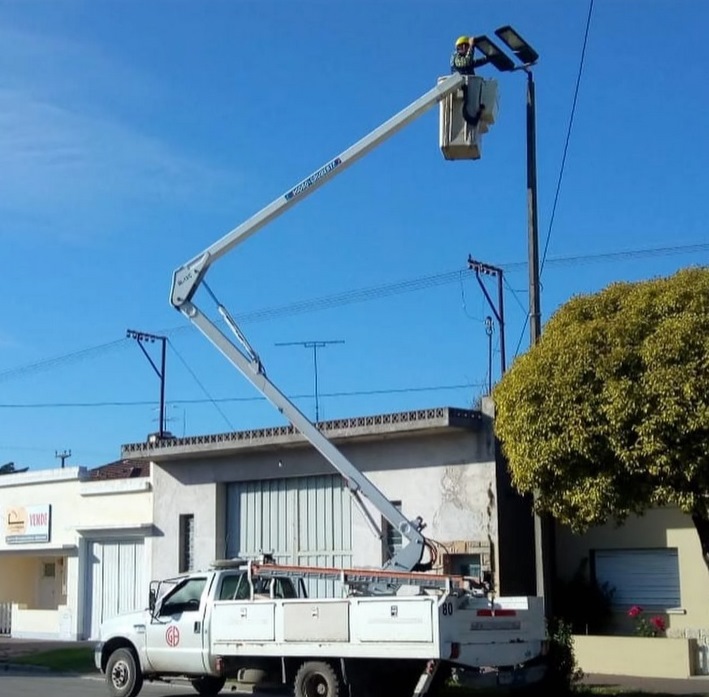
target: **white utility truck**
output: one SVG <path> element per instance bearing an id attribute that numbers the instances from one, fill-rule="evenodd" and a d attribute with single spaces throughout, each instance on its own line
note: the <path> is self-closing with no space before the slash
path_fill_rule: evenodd
<path id="1" fill-rule="evenodd" d="M 544 636 L 543 610 L 539 598 L 488 598 L 483 589 L 479 592 L 466 579 L 419 572 L 408 573 L 382 570 L 286 567 L 268 562 L 231 560 L 215 563 L 212 568 L 165 581 L 152 591 L 149 610 L 107 620 L 101 627 L 101 641 L 96 648 L 96 664 L 105 674 L 112 697 L 132 697 L 140 691 L 144 680 L 167 680 L 185 676 L 200 695 L 217 695 L 229 678 L 282 683 L 292 688 L 296 697 L 344 697 L 348 694 L 369 697 L 410 697 L 424 694 L 449 676 L 451 667 L 469 668 L 534 666 L 542 651 Z M 348 593 L 340 598 L 305 598 L 303 578 L 312 574 L 329 579 L 340 579 Z"/>
<path id="2" fill-rule="evenodd" d="M 436 546 L 423 535 L 423 519 L 410 520 L 375 487 L 268 378 L 262 362 L 230 314 L 203 280 L 211 264 L 437 103 L 441 105 L 441 148 L 446 159 L 479 159 L 481 135 L 494 123 L 497 106 L 496 81 L 456 74 L 440 79 L 432 89 L 174 272 L 170 300 L 343 476 L 346 487 L 379 537 L 382 532 L 362 500 L 363 495 L 402 536 L 406 543 L 379 569 L 343 569 L 281 566 L 268 559 L 215 562 L 213 567 L 152 586 L 146 611 L 109 619 L 101 625 L 95 664 L 105 675 L 111 697 L 135 697 L 145 681 L 186 677 L 201 695 L 217 695 L 228 679 L 260 672 L 294 688 L 295 697 L 398 696 L 423 695 L 445 679 L 452 667 L 470 670 L 519 668 L 536 663 L 544 653 L 546 633 L 542 597 L 495 597 L 487 586 L 467 578 L 430 573 L 436 558 Z M 306 598 L 304 578 L 340 580 L 341 598 Z M 198 288 L 205 288 L 238 345 L 194 303 Z"/>

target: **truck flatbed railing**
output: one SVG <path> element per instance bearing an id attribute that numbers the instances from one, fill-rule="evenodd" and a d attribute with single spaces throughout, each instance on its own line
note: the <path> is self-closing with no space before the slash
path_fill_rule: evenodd
<path id="1" fill-rule="evenodd" d="M 320 580 L 334 580 L 348 585 L 367 584 L 385 584 L 397 586 L 405 585 L 416 586 L 422 588 L 443 590 L 449 593 L 457 590 L 470 592 L 473 587 L 478 586 L 477 590 L 483 591 L 483 585 L 478 583 L 474 578 L 455 575 L 443 575 L 420 572 L 405 572 L 364 568 L 309 567 L 274 564 L 266 564 L 252 563 L 248 566 L 253 577 L 270 578 L 277 577 L 300 578 L 305 577 Z"/>

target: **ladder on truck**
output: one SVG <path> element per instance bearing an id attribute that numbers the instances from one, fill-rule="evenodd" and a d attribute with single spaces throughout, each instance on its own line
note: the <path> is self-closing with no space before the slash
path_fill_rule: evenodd
<path id="1" fill-rule="evenodd" d="M 444 575 L 420 572 L 403 572 L 383 569 L 291 566 L 272 563 L 250 562 L 248 566 L 251 577 L 270 578 L 283 577 L 338 581 L 347 586 L 368 586 L 373 584 L 380 585 L 400 586 L 404 585 L 415 586 L 425 589 L 439 590 L 448 593 L 458 591 L 486 593 L 486 587 L 474 578 L 456 575 Z"/>

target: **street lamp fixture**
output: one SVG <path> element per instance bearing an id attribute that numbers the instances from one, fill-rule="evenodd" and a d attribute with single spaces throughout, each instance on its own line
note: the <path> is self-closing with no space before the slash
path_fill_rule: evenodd
<path id="1" fill-rule="evenodd" d="M 492 41 L 485 35 L 474 37 L 474 46 L 482 52 L 493 66 L 500 71 L 504 72 L 511 71 L 515 68 L 514 62 Z"/>
<path id="2" fill-rule="evenodd" d="M 495 34 L 512 50 L 520 61 L 526 65 L 535 64 L 539 57 L 538 53 L 525 41 L 517 31 L 510 26 L 506 25 L 495 30 Z"/>

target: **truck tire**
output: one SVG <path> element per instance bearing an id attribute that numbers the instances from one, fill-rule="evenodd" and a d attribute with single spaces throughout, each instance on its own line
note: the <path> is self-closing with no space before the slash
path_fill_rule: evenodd
<path id="1" fill-rule="evenodd" d="M 224 686 L 226 681 L 226 677 L 208 676 L 201 676 L 191 680 L 191 684 L 198 694 L 204 697 L 216 697 L 220 692 Z"/>
<path id="2" fill-rule="evenodd" d="M 294 682 L 294 697 L 340 697 L 342 684 L 339 676 L 335 669 L 329 663 L 321 661 L 308 661 L 303 663 L 296 674 Z"/>
<path id="3" fill-rule="evenodd" d="M 138 661 L 133 651 L 128 648 L 119 648 L 110 655 L 107 662 L 105 675 L 109 693 L 113 697 L 134 697 L 139 694 L 143 684 L 143 678 Z"/>

